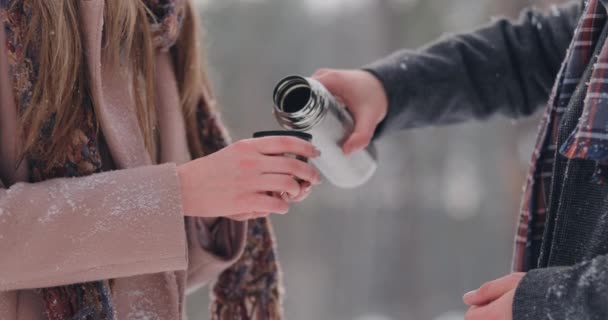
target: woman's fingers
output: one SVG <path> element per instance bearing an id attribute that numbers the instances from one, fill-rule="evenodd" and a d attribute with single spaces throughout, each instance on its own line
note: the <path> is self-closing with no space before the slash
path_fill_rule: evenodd
<path id="1" fill-rule="evenodd" d="M 283 199 L 275 197 L 266 193 L 259 193 L 255 199 L 257 200 L 252 201 L 252 206 L 256 212 L 265 212 L 279 214 L 288 214 L 290 206 L 288 202 Z"/>
<path id="2" fill-rule="evenodd" d="M 267 191 L 281 193 L 285 192 L 291 197 L 297 197 L 301 192 L 301 188 L 299 183 L 291 176 L 283 174 L 264 174 L 261 181 L 259 185 L 260 191 Z"/>
<path id="3" fill-rule="evenodd" d="M 252 218 L 250 219 L 254 219 L 265 218 L 269 217 L 270 214 L 268 213 L 254 213 Z"/>
<path id="4" fill-rule="evenodd" d="M 301 189 L 301 190 L 300 194 L 295 197 L 291 197 L 290 201 L 295 202 L 300 202 L 306 199 L 310 194 L 312 190 L 312 186 L 310 182 L 304 182 L 300 185 Z"/>
<path id="5" fill-rule="evenodd" d="M 232 220 L 239 221 L 241 222 L 250 220 L 254 217 L 254 213 L 247 213 L 245 214 L 240 214 L 229 217 Z"/>
<path id="6" fill-rule="evenodd" d="M 253 139 L 255 146 L 259 153 L 267 155 L 279 155 L 288 153 L 302 156 L 309 159 L 318 157 L 320 153 L 311 143 L 301 139 L 293 137 L 281 136 L 271 136 L 273 137 L 268 137 Z"/>
<path id="7" fill-rule="evenodd" d="M 240 222 L 246 221 L 253 220 L 261 218 L 267 218 L 270 214 L 271 213 L 253 212 L 252 213 L 248 213 L 238 214 L 234 216 L 230 217 L 230 219 L 237 221 L 242 221 Z"/>
<path id="8" fill-rule="evenodd" d="M 263 213 L 256 212 L 252 213 L 249 213 L 241 214 L 230 217 L 230 219 L 237 221 L 241 221 L 242 222 L 261 218 L 265 218 L 269 216 L 271 214 L 267 213 Z"/>
<path id="9" fill-rule="evenodd" d="M 267 156 L 263 160 L 264 164 L 262 168 L 262 172 L 269 174 L 281 174 L 290 175 L 299 179 L 310 182 L 315 185 L 320 183 L 321 181 L 320 173 L 311 165 L 305 162 L 293 158 L 273 156 Z"/>
<path id="10" fill-rule="evenodd" d="M 240 211 L 239 215 L 254 212 L 263 212 L 280 214 L 284 214 L 288 213 L 289 209 L 289 203 L 283 199 L 270 195 L 265 192 L 260 192 L 258 193 L 252 193 L 246 194 L 242 196 L 237 200 Z"/>

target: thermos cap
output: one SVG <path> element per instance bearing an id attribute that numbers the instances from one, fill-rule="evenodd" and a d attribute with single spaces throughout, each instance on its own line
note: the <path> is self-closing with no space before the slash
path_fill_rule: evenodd
<path id="1" fill-rule="evenodd" d="M 310 141 L 308 142 L 312 141 L 313 137 L 311 134 L 304 132 L 296 131 L 274 130 L 272 131 L 263 131 L 257 132 L 253 134 L 253 138 L 259 138 L 273 136 L 287 136 L 299 138 L 303 140 Z"/>

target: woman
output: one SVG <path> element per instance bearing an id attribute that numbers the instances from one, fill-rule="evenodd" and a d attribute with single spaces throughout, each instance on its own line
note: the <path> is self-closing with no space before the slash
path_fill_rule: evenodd
<path id="1" fill-rule="evenodd" d="M 310 166 L 300 161 L 271 155 L 293 153 L 312 158 L 319 154 L 310 143 L 291 138 L 269 138 L 240 141 L 225 148 L 225 138 L 217 117 L 199 56 L 196 17 L 186 0 L 0 0 L 0 17 L 5 28 L 0 33 L 0 177 L 5 188 L 0 195 L 0 319 L 182 319 L 185 290 L 209 281 L 236 262 L 217 282 L 214 319 L 241 318 L 272 319 L 280 317 L 278 278 L 270 231 L 264 218 L 249 223 L 233 221 L 265 217 L 267 212 L 287 213 L 289 203 L 267 192 L 285 192 L 298 201 L 306 197 L 311 185 L 319 182 L 319 174 Z M 297 177 L 309 183 L 299 184 L 291 177 Z"/>

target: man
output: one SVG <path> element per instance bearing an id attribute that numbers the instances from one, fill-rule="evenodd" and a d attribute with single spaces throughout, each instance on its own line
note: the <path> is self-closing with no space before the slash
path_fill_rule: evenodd
<path id="1" fill-rule="evenodd" d="M 470 306 L 466 320 L 608 319 L 608 43 L 607 0 L 588 0 L 569 4 L 544 15 L 533 10 L 525 11 L 518 23 L 501 20 L 474 32 L 445 39 L 416 52 L 403 50 L 362 70 L 320 70 L 314 76 L 347 104 L 356 121 L 356 128 L 343 147 L 347 154 L 366 146 L 372 138 L 397 130 L 487 118 L 495 113 L 514 118 L 531 115 L 551 97 L 543 120 L 524 195 L 514 257 L 514 274 L 486 283 L 479 289 L 465 295 L 463 300 Z M 557 82 L 551 91 L 551 86 L 557 76 Z"/>

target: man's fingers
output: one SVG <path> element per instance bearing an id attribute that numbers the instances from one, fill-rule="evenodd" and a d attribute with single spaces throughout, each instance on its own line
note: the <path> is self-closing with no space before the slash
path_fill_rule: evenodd
<path id="1" fill-rule="evenodd" d="M 346 155 L 360 150 L 368 146 L 373 138 L 376 129 L 378 124 L 381 120 L 373 109 L 374 108 L 362 107 L 352 108 L 351 113 L 354 119 L 355 125 L 352 133 L 343 145 L 343 150 Z"/>
<path id="2" fill-rule="evenodd" d="M 371 131 L 368 129 L 361 129 L 358 131 L 356 131 L 351 134 L 342 147 L 343 151 L 347 156 L 366 147 L 370 144 L 373 137 L 373 130 Z"/>
<path id="3" fill-rule="evenodd" d="M 372 139 L 375 132 L 376 128 L 386 115 L 387 104 L 384 89 L 378 79 L 367 71 L 351 70 L 321 69 L 315 73 L 314 77 L 330 91 L 337 99 L 342 101 L 352 116 L 354 121 L 354 126 L 353 131 L 347 139 L 343 142 L 342 146 L 343 152 L 347 155 L 360 150 L 368 146 Z"/>
<path id="4" fill-rule="evenodd" d="M 486 320 L 493 319 L 489 317 L 490 310 L 490 306 L 473 306 L 469 308 L 469 309 L 465 315 L 465 316 L 464 320 Z"/>
<path id="5" fill-rule="evenodd" d="M 483 306 L 471 306 L 465 315 L 465 320 L 512 320 L 512 308 L 515 289 L 511 289 L 495 301 Z"/>
<path id="6" fill-rule="evenodd" d="M 517 286 L 524 275 L 523 273 L 514 273 L 493 281 L 487 282 L 478 289 L 470 292 L 464 295 L 463 300 L 467 305 L 484 305 L 499 298 L 509 291 L 513 289 Z"/>
<path id="7" fill-rule="evenodd" d="M 312 77 L 316 79 L 323 76 L 324 75 L 332 71 L 334 69 L 325 68 L 324 68 L 316 70 L 313 74 Z"/>
<path id="8" fill-rule="evenodd" d="M 326 70 L 320 75 L 313 77 L 318 81 L 333 95 L 339 98 L 343 102 L 348 105 L 352 101 L 349 101 L 349 96 L 347 93 L 348 81 L 341 73 L 336 70 Z"/>

